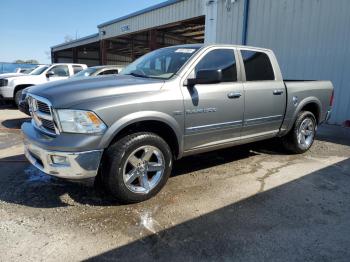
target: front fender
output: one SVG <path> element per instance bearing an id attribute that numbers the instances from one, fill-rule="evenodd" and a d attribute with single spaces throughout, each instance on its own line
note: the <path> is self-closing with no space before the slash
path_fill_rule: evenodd
<path id="1" fill-rule="evenodd" d="M 127 115 L 121 118 L 108 128 L 107 132 L 104 134 L 100 144 L 100 148 L 107 148 L 117 134 L 126 127 L 132 124 L 143 121 L 157 121 L 162 122 L 172 128 L 172 129 L 176 135 L 179 148 L 179 153 L 183 152 L 183 146 L 182 131 L 180 126 L 178 122 L 171 116 L 162 112 L 156 111 L 138 111 L 140 112 L 135 112 Z"/>

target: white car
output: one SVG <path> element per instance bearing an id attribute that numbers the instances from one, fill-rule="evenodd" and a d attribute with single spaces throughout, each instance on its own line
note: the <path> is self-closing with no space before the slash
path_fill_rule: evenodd
<path id="1" fill-rule="evenodd" d="M 41 84 L 53 81 L 61 80 L 66 79 L 82 70 L 88 67 L 84 64 L 71 64 L 57 63 L 59 64 L 47 65 L 43 65 L 39 66 L 30 73 L 28 74 L 14 75 L 6 77 L 0 79 L 0 95 L 3 99 L 10 100 L 14 100 L 17 106 L 18 105 L 21 97 L 22 90 L 27 87 Z"/>

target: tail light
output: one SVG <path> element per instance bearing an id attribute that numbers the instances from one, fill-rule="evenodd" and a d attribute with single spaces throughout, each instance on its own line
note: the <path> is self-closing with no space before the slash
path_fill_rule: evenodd
<path id="1" fill-rule="evenodd" d="M 334 90 L 333 90 L 331 95 L 330 100 L 329 106 L 332 107 L 333 106 L 334 94 Z"/>

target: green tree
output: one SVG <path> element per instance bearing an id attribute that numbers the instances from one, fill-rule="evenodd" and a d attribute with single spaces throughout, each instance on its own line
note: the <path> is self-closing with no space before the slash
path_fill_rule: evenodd
<path id="1" fill-rule="evenodd" d="M 23 64 L 26 62 L 23 60 L 17 59 L 19 60 L 15 60 L 14 63 L 19 64 Z"/>
<path id="2" fill-rule="evenodd" d="M 14 63 L 19 64 L 39 64 L 39 63 L 38 61 L 34 59 L 25 60 L 17 59 L 19 60 L 15 60 Z"/>
<path id="3" fill-rule="evenodd" d="M 29 59 L 31 60 L 26 60 L 25 63 L 28 64 L 39 64 L 39 62 L 38 61 L 34 59 Z"/>

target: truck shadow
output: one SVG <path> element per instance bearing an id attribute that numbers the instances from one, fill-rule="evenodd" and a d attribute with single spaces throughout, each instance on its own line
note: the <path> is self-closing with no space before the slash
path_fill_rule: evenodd
<path id="1" fill-rule="evenodd" d="M 234 203 L 184 222 L 116 248 L 86 260 L 87 261 L 112 261 L 120 259 L 124 261 L 254 261 L 346 261 L 350 254 L 350 237 L 350 212 L 347 208 L 350 204 L 350 179 L 349 175 L 350 159 L 314 172 L 300 178 Z"/>
<path id="2" fill-rule="evenodd" d="M 0 189 L 0 200 L 21 205 L 40 208 L 51 208 L 68 206 L 73 205 L 84 205 L 99 206 L 120 205 L 116 201 L 112 199 L 102 191 L 99 187 L 95 187 L 93 180 L 74 182 L 47 176 L 30 165 L 25 159 L 23 155 L 19 155 L 0 159 Z M 276 140 L 265 141 L 229 148 L 187 157 L 175 162 L 173 171 L 171 176 L 175 177 L 189 174 L 196 171 L 230 163 L 243 159 L 247 159 L 260 154 L 275 155 L 287 154 Z"/>
<path id="3" fill-rule="evenodd" d="M 25 118 L 12 119 L 8 119 L 1 122 L 0 125 L 8 129 L 19 130 L 20 130 L 21 126 L 24 122 L 30 122 L 31 120 L 31 118 L 29 117 L 23 117 Z"/>
<path id="4" fill-rule="evenodd" d="M 85 205 L 98 206 L 119 205 L 116 201 L 112 199 L 107 195 L 98 187 L 94 186 L 94 180 L 76 181 L 69 181 L 49 176 L 41 172 L 29 164 L 25 159 L 24 154 L 0 159 L 1 166 L 0 171 L 0 200 L 10 203 L 39 208 L 49 208 L 62 207 L 72 205 Z M 233 162 L 242 159 L 248 158 L 259 154 L 255 151 L 259 148 L 258 144 L 253 144 L 249 145 L 239 146 L 233 149 L 231 148 L 184 158 L 175 162 L 173 171 L 171 176 L 174 177 L 188 174 L 195 171 Z"/>
<path id="5" fill-rule="evenodd" d="M 350 146 L 350 128 L 346 127 L 342 127 L 334 125 L 324 124 L 318 129 L 317 138 L 319 140 L 327 142 L 339 144 L 347 146 Z"/>

